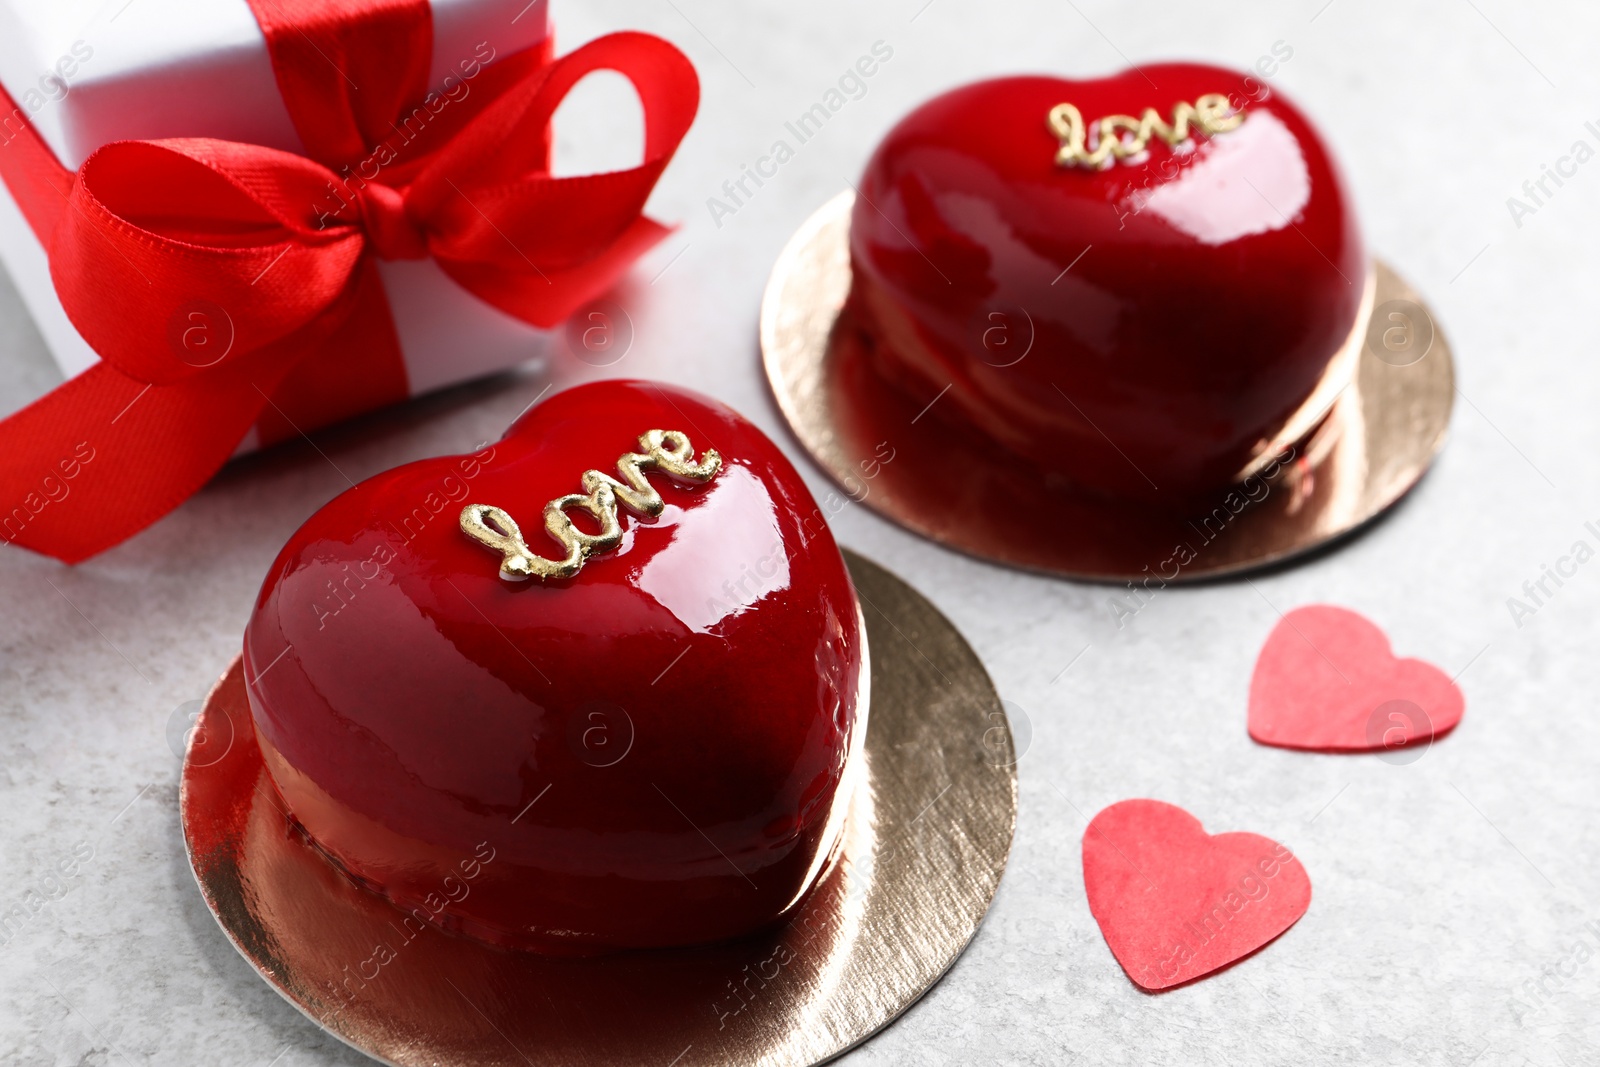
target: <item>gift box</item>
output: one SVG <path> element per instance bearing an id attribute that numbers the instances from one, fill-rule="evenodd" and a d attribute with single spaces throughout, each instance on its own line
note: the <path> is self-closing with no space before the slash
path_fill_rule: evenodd
<path id="1" fill-rule="evenodd" d="M 68 382 L 0 425 L 0 538 L 73 562 L 122 540 L 180 503 L 237 451 L 287 438 L 363 411 L 514 365 L 539 353 L 551 329 L 614 284 L 630 263 L 668 231 L 641 213 L 649 191 L 694 117 L 698 90 L 690 63 L 667 43 L 643 34 L 613 34 L 554 59 L 546 0 L 207 0 L 0 2 L 0 255 Z M 566 179 L 549 175 L 549 116 L 575 82 L 598 69 L 618 70 L 633 82 L 645 111 L 646 159 L 635 169 Z"/>
<path id="2" fill-rule="evenodd" d="M 140 0 L 118 13 L 123 0 L 58 0 L 49 5 L 23 0 L 0 0 L 0 82 L 17 106 L 0 124 L 0 142 L 20 133 L 15 110 L 21 110 L 63 166 L 75 172 L 95 149 L 113 141 L 205 136 L 306 154 L 276 84 L 265 37 L 245 0 Z M 472 298 L 429 260 L 379 262 L 378 267 L 392 307 L 413 395 L 514 365 L 535 352 L 543 332 Z M 513 23 L 506 17 L 504 0 L 432 0 L 434 38 L 429 83 L 445 100 L 470 94 L 479 71 L 498 58 L 548 43 L 547 0 L 534 0 Z M 99 359 L 68 319 L 51 283 L 44 249 L 9 195 L 0 197 L 0 255 L 63 374 L 74 377 Z"/>

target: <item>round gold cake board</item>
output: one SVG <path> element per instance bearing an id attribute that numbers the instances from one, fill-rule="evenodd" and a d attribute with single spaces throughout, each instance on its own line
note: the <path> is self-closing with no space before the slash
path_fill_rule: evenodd
<path id="1" fill-rule="evenodd" d="M 871 707 L 862 770 L 847 821 L 842 858 L 790 917 L 766 932 L 719 945 L 569 959 L 500 950 L 429 927 L 418 933 L 389 902 L 350 883 L 304 840 L 283 813 L 255 742 L 239 660 L 209 695 L 187 751 L 179 800 L 189 858 L 205 900 L 231 941 L 269 984 L 329 1033 L 383 1062 L 411 1067 L 643 1064 L 680 1067 L 708 1064 L 810 1065 L 839 1055 L 891 1022 L 935 983 L 974 937 L 996 891 L 1012 842 L 1017 802 L 1015 751 L 1001 702 L 976 655 L 949 622 L 911 587 L 873 563 L 845 552 L 865 616 L 871 660 Z"/>
<path id="2" fill-rule="evenodd" d="M 1418 295 L 1384 263 L 1374 263 L 1375 292 L 1355 375 L 1323 422 L 1278 471 L 1179 513 L 1046 487 L 1039 473 L 961 448 L 940 418 L 921 418 L 927 409 L 872 379 L 861 356 L 861 333 L 845 306 L 851 283 L 848 231 L 853 194 L 847 190 L 816 211 L 790 240 L 775 265 L 762 302 L 760 334 L 765 370 L 779 407 L 803 446 L 847 494 L 916 533 L 983 559 L 1070 578 L 1167 582 L 1224 575 L 1278 563 L 1350 533 L 1391 506 L 1421 478 L 1443 445 L 1455 393 L 1451 349 Z M 873 411 L 860 411 L 852 397 L 872 397 Z"/>

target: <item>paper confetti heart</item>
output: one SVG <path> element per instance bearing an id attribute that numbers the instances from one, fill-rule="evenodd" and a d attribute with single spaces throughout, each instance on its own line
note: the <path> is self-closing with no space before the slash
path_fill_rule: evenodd
<path id="1" fill-rule="evenodd" d="M 1312 893 L 1308 874 L 1287 848 L 1263 836 L 1240 832 L 1208 835 L 1198 820 L 1179 807 L 1146 798 L 1116 802 L 1095 815 L 1083 837 L 1083 869 L 1089 905 L 1111 950 L 1131 980 L 1146 991 L 1164 990 L 1202 977 L 1244 958 L 1283 933 L 1307 911 Z"/>
<path id="2" fill-rule="evenodd" d="M 1315 604 L 1289 612 L 1271 632 L 1257 660 L 1250 688 L 1248 730 L 1259 743 L 1289 748 L 1329 751 L 1386 751 L 1410 747 L 1419 754 L 1428 742 L 1456 726 L 1465 710 L 1462 692 L 1443 671 L 1421 660 L 1395 658 L 1385 633 L 1363 616 L 1347 609 Z"/>

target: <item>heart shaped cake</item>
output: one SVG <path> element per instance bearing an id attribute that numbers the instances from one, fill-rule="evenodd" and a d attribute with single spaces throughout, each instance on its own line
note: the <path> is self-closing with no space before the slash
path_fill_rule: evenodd
<path id="1" fill-rule="evenodd" d="M 798 473 L 759 429 L 725 406 L 683 389 L 613 380 L 562 392 L 520 418 L 500 442 L 476 454 L 418 461 L 375 476 L 335 498 L 292 536 L 265 581 L 244 636 L 244 666 L 256 734 L 282 803 L 314 844 L 357 881 L 391 898 L 408 916 L 509 947 L 571 953 L 709 942 L 760 928 L 794 907 L 835 858 L 867 721 L 868 659 L 855 593 L 840 553 Z"/>
<path id="2" fill-rule="evenodd" d="M 1307 118 L 1277 92 L 1238 72 L 1193 64 L 1161 64 L 1093 81 L 1014 76 L 965 86 L 928 101 L 892 128 L 866 166 L 851 217 L 852 292 L 847 310 L 864 336 L 874 376 L 926 405 L 970 447 L 996 446 L 1002 462 L 1022 458 L 1052 481 L 1113 496 L 1180 504 L 1240 481 L 1316 427 L 1353 373 L 1372 285 L 1359 231 L 1335 163 Z"/>

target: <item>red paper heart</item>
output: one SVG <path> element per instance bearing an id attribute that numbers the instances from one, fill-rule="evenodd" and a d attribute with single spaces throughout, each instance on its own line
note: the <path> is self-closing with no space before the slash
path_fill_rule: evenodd
<path id="1" fill-rule="evenodd" d="M 931 414 L 978 433 L 1070 482 L 1119 496 L 1205 492 L 1227 484 L 1267 450 L 1315 391 L 1323 409 L 1341 382 L 1317 391 L 1333 356 L 1345 346 L 1359 315 L 1367 269 L 1360 233 L 1334 160 L 1309 120 L 1280 94 L 1239 72 L 1195 64 L 1154 64 L 1103 78 L 1010 77 L 966 85 L 927 102 L 898 123 L 879 145 L 861 178 L 851 220 L 852 310 L 867 329 L 875 370 L 924 404 L 948 392 Z M 1049 117 L 1059 105 L 1072 104 L 1088 125 L 1119 115 L 1171 123 L 1178 108 L 1218 96 L 1243 117 L 1235 129 L 1189 136 L 1172 147 L 1155 135 L 1138 155 L 1097 165 L 1062 165 Z"/>
<path id="2" fill-rule="evenodd" d="M 833 858 L 848 797 L 848 770 L 865 728 L 866 651 L 850 577 L 822 516 L 795 469 L 759 429 L 727 407 L 685 389 L 610 380 L 563 391 L 520 418 L 498 444 L 475 455 L 425 459 L 374 476 L 327 504 L 290 539 L 267 578 L 245 635 L 244 658 L 256 733 L 281 798 L 316 843 L 347 870 L 424 920 L 518 947 L 584 950 L 694 943 L 742 934 L 793 908 Z M 565 549 L 547 529 L 618 539 L 590 553 L 573 575 L 543 579 L 501 575 L 512 559 L 464 531 L 467 504 L 498 507 L 538 560 L 563 560 Z M 604 476 L 637 501 L 611 510 L 619 531 L 591 508 Z M 621 486 L 639 474 L 658 495 L 651 505 Z M 708 466 L 720 464 L 710 475 L 673 470 L 674 456 Z M 657 453 L 664 430 L 678 442 Z"/>
<path id="3" fill-rule="evenodd" d="M 1250 735 L 1258 742 L 1281 747 L 1327 751 L 1368 751 L 1392 749 L 1429 741 L 1455 727 L 1464 712 L 1464 698 L 1459 688 L 1441 670 L 1419 659 L 1394 657 L 1387 637 L 1375 624 L 1356 612 L 1326 604 L 1298 608 L 1282 618 L 1269 636 L 1257 661 L 1251 683 L 1248 720 Z"/>
<path id="4" fill-rule="evenodd" d="M 1083 866 L 1088 903 L 1113 954 L 1133 982 L 1147 991 L 1167 989 L 1208 975 L 1249 955 L 1283 933 L 1305 913 L 1312 897 L 1309 876 L 1287 848 L 1261 835 L 1239 832 L 1207 835 L 1199 821 L 1179 807 L 1150 799 L 1133 799 L 1110 805 L 1093 818 L 1083 837 Z"/>

